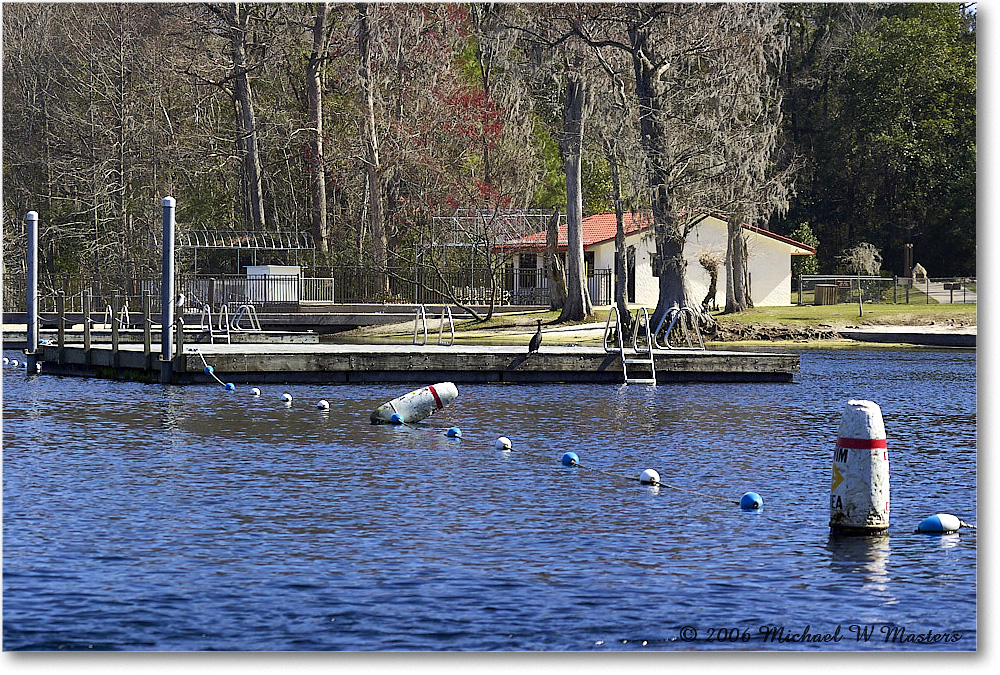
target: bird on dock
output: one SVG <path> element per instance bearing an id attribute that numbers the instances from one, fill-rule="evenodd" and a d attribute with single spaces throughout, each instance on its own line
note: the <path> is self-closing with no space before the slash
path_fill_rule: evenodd
<path id="1" fill-rule="evenodd" d="M 537 352 L 541 344 L 542 338 L 541 323 L 542 323 L 541 319 L 536 319 L 537 323 L 537 331 L 534 336 L 530 339 L 528 350 L 529 354 L 533 352 Z"/>

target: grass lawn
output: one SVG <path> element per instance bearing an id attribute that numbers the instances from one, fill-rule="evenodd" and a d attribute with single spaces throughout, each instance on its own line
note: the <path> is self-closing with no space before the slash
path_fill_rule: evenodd
<path id="1" fill-rule="evenodd" d="M 857 304 L 811 305 L 754 308 L 734 315 L 716 314 L 713 318 L 722 323 L 753 323 L 787 325 L 799 327 L 820 326 L 875 325 L 924 325 L 953 322 L 957 324 L 976 325 L 976 304 L 914 304 L 898 304 L 884 303 L 863 305 L 861 317 Z"/>

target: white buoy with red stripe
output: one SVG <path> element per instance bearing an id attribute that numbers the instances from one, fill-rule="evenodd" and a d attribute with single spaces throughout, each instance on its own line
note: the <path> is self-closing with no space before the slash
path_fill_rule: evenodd
<path id="1" fill-rule="evenodd" d="M 830 526 L 833 530 L 866 534 L 884 533 L 889 527 L 890 498 L 888 449 L 883 419 L 879 406 L 871 401 L 849 400 L 840 423 L 832 470 L 830 505 Z"/>
<path id="2" fill-rule="evenodd" d="M 452 403 L 458 397 L 458 391 L 456 385 L 450 382 L 444 382 L 421 388 L 387 402 L 373 412 L 370 419 L 372 424 L 405 424 L 417 422 Z"/>

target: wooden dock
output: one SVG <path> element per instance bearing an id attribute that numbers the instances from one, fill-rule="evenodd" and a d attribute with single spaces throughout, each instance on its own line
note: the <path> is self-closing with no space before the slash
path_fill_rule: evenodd
<path id="1" fill-rule="evenodd" d="M 618 353 L 609 353 L 600 347 L 568 346 L 543 346 L 539 352 L 528 354 L 524 346 L 359 344 L 185 344 L 166 369 L 160 359 L 158 345 L 122 344 L 115 350 L 105 344 L 94 344 L 88 349 L 75 344 L 41 346 L 38 355 L 43 374 L 69 375 L 152 382 L 167 381 L 178 384 L 216 382 L 203 371 L 207 362 L 222 381 L 236 383 L 427 383 L 441 381 L 465 383 L 623 383 L 622 361 Z M 655 351 L 657 382 L 789 382 L 799 370 L 798 354 L 677 349 Z"/>

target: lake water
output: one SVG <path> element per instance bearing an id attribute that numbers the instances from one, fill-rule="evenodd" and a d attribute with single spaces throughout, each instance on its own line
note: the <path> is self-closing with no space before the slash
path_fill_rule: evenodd
<path id="1" fill-rule="evenodd" d="M 3 384 L 3 646 L 5 650 L 837 650 L 975 650 L 977 646 L 977 535 L 973 529 L 942 537 L 914 533 L 924 517 L 944 511 L 976 524 L 976 354 L 968 351 L 805 351 L 795 384 L 460 386 L 457 402 L 414 428 L 369 425 L 371 410 L 415 386 L 264 385 L 261 398 L 215 386 L 161 386 L 47 376 L 31 377 L 5 366 Z M 833 537 L 828 526 L 831 457 L 844 404 L 853 397 L 880 404 L 887 429 L 891 468 L 892 524 L 888 537 Z M 686 490 L 648 487 L 610 474 L 636 475 L 646 467 L 658 470 L 664 483 Z M 733 503 L 749 489 L 764 497 L 763 511 L 743 511 Z M 577 452 L 584 468 L 565 468 L 558 460 L 567 451 Z M 493 449 L 500 434 L 514 441 L 512 453 Z M 463 429 L 461 441 L 442 434 L 452 424 Z M 278 400 L 285 390 L 295 397 L 291 408 Z M 329 412 L 314 408 L 320 398 L 330 400 Z"/>

